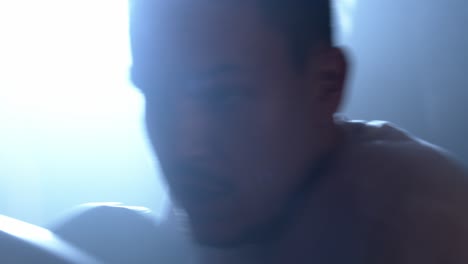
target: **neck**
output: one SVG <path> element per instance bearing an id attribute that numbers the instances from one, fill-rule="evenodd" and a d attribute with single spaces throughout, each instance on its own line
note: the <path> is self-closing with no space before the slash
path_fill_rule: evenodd
<path id="1" fill-rule="evenodd" d="M 342 127 L 339 125 L 337 121 L 333 120 L 327 125 L 327 127 L 326 132 L 321 136 L 322 148 L 322 150 L 319 155 L 322 156 L 327 155 L 328 153 L 337 151 L 337 149 L 341 148 L 346 142 L 346 134 Z"/>

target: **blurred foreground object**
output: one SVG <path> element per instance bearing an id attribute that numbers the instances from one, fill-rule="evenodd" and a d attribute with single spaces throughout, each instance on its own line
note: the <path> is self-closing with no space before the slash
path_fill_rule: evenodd
<path id="1" fill-rule="evenodd" d="M 0 263 L 5 264 L 94 264 L 98 264 L 99 262 L 70 245 L 65 242 L 46 229 L 30 224 L 8 217 L 0 215 Z"/>
<path id="2" fill-rule="evenodd" d="M 152 211 L 144 207 L 134 206 L 128 206 L 118 203 L 91 203 L 78 206 L 68 211 L 49 226 L 52 231 L 61 238 L 80 249 L 94 256 L 104 263 L 117 264 L 146 264 L 161 263 L 165 264 L 192 263 L 194 254 L 189 242 L 182 232 L 177 232 L 176 222 L 168 220 L 163 221 L 155 216 Z"/>

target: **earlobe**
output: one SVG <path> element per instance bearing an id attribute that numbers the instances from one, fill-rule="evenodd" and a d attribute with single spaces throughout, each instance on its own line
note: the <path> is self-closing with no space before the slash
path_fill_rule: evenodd
<path id="1" fill-rule="evenodd" d="M 316 80 L 318 83 L 318 99 L 330 107 L 330 111 L 335 112 L 338 108 L 341 102 L 347 78 L 348 66 L 346 55 L 342 49 L 336 47 L 332 47 L 322 51 L 318 56 L 319 56 L 317 63 L 316 74 Z"/>

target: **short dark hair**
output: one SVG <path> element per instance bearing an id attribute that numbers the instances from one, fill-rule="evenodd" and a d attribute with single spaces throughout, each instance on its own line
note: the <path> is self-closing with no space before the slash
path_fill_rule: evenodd
<path id="1" fill-rule="evenodd" d="M 331 0 L 258 0 L 260 4 L 261 9 L 265 11 L 266 16 L 272 24 L 286 34 L 290 40 L 294 62 L 301 67 L 306 61 L 307 56 L 311 48 L 317 43 L 323 43 L 326 45 L 333 45 L 332 6 Z"/>
<path id="2" fill-rule="evenodd" d="M 307 60 L 308 54 L 313 46 L 319 42 L 329 45 L 333 45 L 332 16 L 331 0 L 252 0 L 257 2 L 260 8 L 265 14 L 268 22 L 282 31 L 290 40 L 294 63 L 302 67 Z M 151 3 L 155 0 L 130 0 L 131 9 L 130 20 L 136 19 L 134 16 L 139 16 L 151 9 Z M 133 34 L 139 29 L 133 28 Z"/>

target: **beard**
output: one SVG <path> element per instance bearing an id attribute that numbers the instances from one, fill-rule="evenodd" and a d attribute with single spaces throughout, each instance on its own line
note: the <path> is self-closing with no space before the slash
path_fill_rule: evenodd
<path id="1" fill-rule="evenodd" d="M 227 224 L 219 229 L 222 234 L 224 229 L 238 229 L 227 235 L 218 235 L 214 232 L 206 231 L 206 228 L 199 228 L 197 221 L 190 217 L 190 215 L 186 215 L 189 228 L 192 239 L 200 246 L 221 249 L 229 249 L 273 243 L 280 240 L 292 225 L 294 220 L 303 213 L 310 194 L 318 187 L 322 178 L 326 175 L 331 163 L 341 147 L 333 148 L 333 149 L 324 155 L 311 166 L 303 179 L 287 196 L 282 204 L 278 206 L 281 207 L 265 220 L 258 223 L 249 225 L 247 224 L 243 227 L 233 227 Z M 249 217 L 247 216 L 234 216 L 237 217 Z"/>

